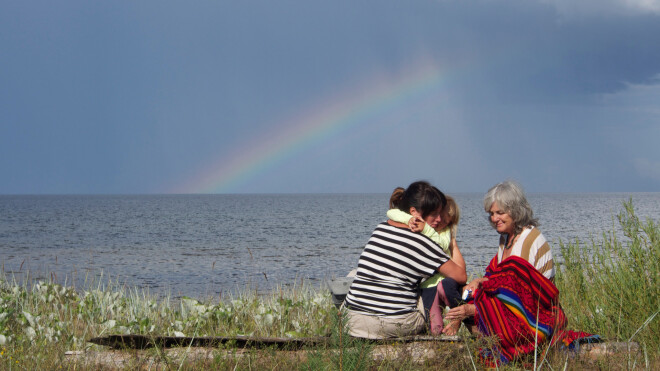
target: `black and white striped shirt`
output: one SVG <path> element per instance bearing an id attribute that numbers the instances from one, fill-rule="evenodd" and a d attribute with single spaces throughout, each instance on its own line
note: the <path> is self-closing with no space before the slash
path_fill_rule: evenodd
<path id="1" fill-rule="evenodd" d="M 438 268 L 451 259 L 439 246 L 426 236 L 412 232 L 405 228 L 394 227 L 385 222 L 378 225 L 366 245 L 359 259 L 357 273 L 346 297 L 346 305 L 349 309 L 361 312 L 368 315 L 382 316 L 403 314 L 415 311 L 417 307 L 418 287 L 420 282 L 436 273 Z"/>

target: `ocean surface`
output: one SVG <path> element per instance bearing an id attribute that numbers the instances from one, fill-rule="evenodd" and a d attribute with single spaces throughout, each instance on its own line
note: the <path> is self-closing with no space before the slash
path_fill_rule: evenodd
<path id="1" fill-rule="evenodd" d="M 278 286 L 298 285 L 303 281 L 319 287 L 329 278 L 343 276 L 356 266 L 359 255 L 375 226 L 386 219 L 389 194 L 277 194 L 269 195 L 13 196 L 0 196 L 0 261 L 5 277 L 51 280 L 84 288 L 84 282 L 100 277 L 144 289 L 158 295 L 185 296 L 203 298 L 249 288 L 265 293 Z M 572 193 L 568 194 L 529 194 L 528 198 L 541 224 L 540 229 L 551 243 L 555 255 L 559 255 L 559 241 L 602 239 L 602 233 L 618 226 L 614 217 L 622 208 L 622 202 L 632 198 L 638 217 L 660 221 L 660 193 Z M 458 232 L 458 244 L 468 264 L 468 272 L 480 273 L 496 251 L 499 236 L 490 226 L 482 206 L 483 193 L 454 194 L 462 214 Z"/>

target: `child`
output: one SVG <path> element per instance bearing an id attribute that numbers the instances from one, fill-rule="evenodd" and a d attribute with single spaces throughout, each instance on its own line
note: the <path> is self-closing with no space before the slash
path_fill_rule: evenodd
<path id="1" fill-rule="evenodd" d="M 456 242 L 456 235 L 460 214 L 458 206 L 452 197 L 447 196 L 447 204 L 441 214 L 442 221 L 435 230 L 422 221 L 398 209 L 390 207 L 387 216 L 394 221 L 410 225 L 411 230 L 422 233 L 438 244 L 452 259 L 456 264 L 465 266 L 464 260 Z M 432 334 L 455 335 L 460 327 L 460 320 L 453 321 L 443 330 L 442 310 L 446 304 L 452 309 L 460 304 L 461 296 L 459 286 L 454 280 L 446 278 L 438 273 L 421 283 L 423 304 L 426 312 Z M 393 196 L 400 190 L 395 189 Z"/>

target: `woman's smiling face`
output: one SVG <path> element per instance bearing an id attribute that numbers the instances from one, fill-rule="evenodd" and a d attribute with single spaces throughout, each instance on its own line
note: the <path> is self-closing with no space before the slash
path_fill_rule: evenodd
<path id="1" fill-rule="evenodd" d="M 510 215 L 502 209 L 501 209 L 496 201 L 491 206 L 489 214 L 490 216 L 490 220 L 496 230 L 500 233 L 505 233 L 510 235 L 514 235 L 513 234 L 515 227 L 514 221 Z"/>

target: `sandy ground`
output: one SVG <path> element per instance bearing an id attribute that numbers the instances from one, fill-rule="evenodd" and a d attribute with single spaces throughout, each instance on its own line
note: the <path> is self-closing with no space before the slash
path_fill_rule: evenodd
<path id="1" fill-rule="evenodd" d="M 212 361 L 218 358 L 232 358 L 237 359 L 253 353 L 254 349 L 224 349 L 204 347 L 177 348 L 136 350 L 104 350 L 74 351 L 66 352 L 65 361 L 68 366 L 114 369 L 168 369 L 179 366 L 184 363 L 202 361 Z M 404 358 L 412 359 L 422 362 L 440 356 L 442 352 L 446 353 L 447 347 L 439 347 L 437 342 L 422 341 L 399 344 L 376 345 L 371 350 L 371 354 L 374 361 L 394 360 Z M 605 357 L 639 352 L 639 346 L 635 343 L 617 343 L 612 342 L 590 345 L 583 345 L 580 351 L 579 356 L 595 360 Z M 301 362 L 306 359 L 308 351 L 278 351 L 278 355 Z M 468 352 L 462 351 L 466 345 L 460 343 L 451 344 L 455 355 L 459 355 L 469 361 Z"/>

